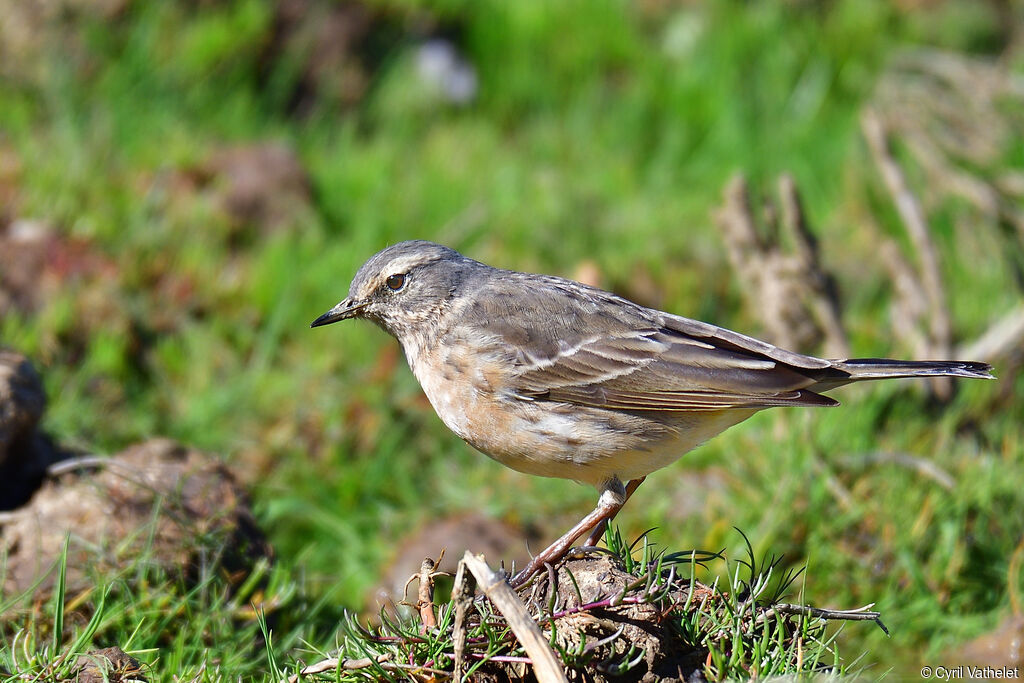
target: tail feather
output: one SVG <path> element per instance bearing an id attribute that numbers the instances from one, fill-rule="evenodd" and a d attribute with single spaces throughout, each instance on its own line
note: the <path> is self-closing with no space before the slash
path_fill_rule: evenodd
<path id="1" fill-rule="evenodd" d="M 987 379 L 995 379 L 991 372 L 992 366 L 986 363 L 971 361 L 906 361 L 887 359 L 852 359 L 833 362 L 832 368 L 846 375 L 837 377 L 833 376 L 823 378 L 823 382 L 834 382 L 845 383 L 853 381 L 892 378 L 946 376 Z"/>

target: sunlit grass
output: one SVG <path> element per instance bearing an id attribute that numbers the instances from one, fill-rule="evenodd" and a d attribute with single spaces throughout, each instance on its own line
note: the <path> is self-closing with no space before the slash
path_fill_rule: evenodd
<path id="1" fill-rule="evenodd" d="M 730 174 L 742 170 L 757 188 L 772 189 L 778 172 L 793 171 L 822 242 L 824 263 L 836 271 L 856 354 L 908 354 L 893 345 L 887 307 L 892 294 L 863 217 L 878 209 L 882 231 L 899 231 L 859 140 L 858 113 L 891 53 L 916 42 L 983 47 L 994 29 L 957 2 L 927 20 L 884 3 L 847 0 L 813 12 L 789 3 L 704 3 L 657 11 L 610 2 L 585 12 L 577 4 L 461 3 L 436 11 L 459 26 L 467 57 L 480 69 L 481 97 L 465 110 L 408 101 L 410 44 L 392 46 L 363 104 L 346 110 L 330 105 L 296 118 L 287 110 L 288 65 L 263 80 L 256 65 L 271 5 L 251 1 L 199 8 L 144 2 L 113 24 L 89 28 L 90 69 L 82 74 L 70 63 L 33 88 L 0 88 L 0 141 L 20 158 L 18 212 L 84 241 L 113 267 L 113 274 L 76 279 L 33 315 L 12 314 L 0 321 L 0 342 L 29 354 L 41 367 L 50 400 L 45 426 L 59 441 L 108 452 L 153 434 L 166 435 L 224 455 L 254 492 L 256 511 L 280 554 L 282 575 L 294 572 L 334 607 L 357 607 L 393 544 L 420 520 L 472 509 L 519 522 L 547 523 L 548 536 L 594 505 L 596 493 L 569 482 L 530 480 L 476 454 L 439 424 L 388 336 L 363 323 L 309 331 L 308 323 L 345 295 L 350 278 L 364 259 L 387 243 L 409 238 L 439 239 L 493 265 L 572 276 L 582 261 L 594 262 L 606 286 L 625 291 L 646 272 L 667 310 L 759 334 L 755 316 L 743 307 L 710 215 Z M 1024 445 L 1021 402 L 994 402 L 995 383 L 965 383 L 949 407 L 932 405 L 920 387 L 852 388 L 835 392 L 845 405 L 829 411 L 778 411 L 757 416 L 651 477 L 619 518 L 628 537 L 654 526 L 653 537 L 665 546 L 736 547 L 733 525 L 747 530 L 759 554 L 778 551 L 796 565 L 807 563 L 805 597 L 816 604 L 878 603 L 893 630 L 891 641 L 872 629 L 849 629 L 842 636 L 847 653 L 868 648 L 867 661 L 900 668 L 984 630 L 1007 607 L 1008 558 L 1020 536 Z M 252 230 L 241 240 L 204 195 L 174 194 L 169 179 L 223 145 L 261 139 L 285 140 L 297 150 L 312 182 L 312 211 L 268 236 Z M 931 206 L 957 334 L 969 340 L 1021 299 L 1011 260 L 998 258 L 1005 237 L 963 229 L 963 206 Z M 151 619 L 100 632 L 160 649 L 161 671 L 193 670 L 206 654 L 160 634 Z M 905 453 L 931 461 L 957 483 L 952 490 L 906 466 L 864 460 L 877 452 Z M 210 632 L 209 652 L 221 656 L 258 631 L 255 621 Z M 227 677 L 266 669 L 258 647 L 221 665 Z M 307 633 L 296 615 L 286 637 L 275 627 L 274 648 L 282 656 Z M 716 475 L 714 488 L 686 487 L 693 472 Z M 948 28 L 951 16 L 973 31 L 974 39 Z"/>

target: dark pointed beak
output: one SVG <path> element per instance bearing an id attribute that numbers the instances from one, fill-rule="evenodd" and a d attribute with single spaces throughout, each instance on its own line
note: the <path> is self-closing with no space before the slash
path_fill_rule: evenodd
<path id="1" fill-rule="evenodd" d="M 356 316 L 360 310 L 366 306 L 367 302 L 359 303 L 355 302 L 350 298 L 346 298 L 331 309 L 314 320 L 311 324 L 311 328 L 326 325 Z"/>

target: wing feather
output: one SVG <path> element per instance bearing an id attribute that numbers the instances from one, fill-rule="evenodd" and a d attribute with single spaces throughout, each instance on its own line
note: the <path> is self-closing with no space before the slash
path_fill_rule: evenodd
<path id="1" fill-rule="evenodd" d="M 715 347 L 701 342 L 694 344 L 684 337 L 663 329 L 646 328 L 592 339 L 579 344 L 567 344 L 557 353 L 541 360 L 522 364 L 517 374 L 514 393 L 524 397 L 614 409 L 641 411 L 694 411 L 785 406 L 837 406 L 836 400 L 806 390 L 815 380 L 777 361 L 759 354 Z"/>
<path id="2" fill-rule="evenodd" d="M 496 290 L 479 297 L 463 321 L 473 320 L 479 333 L 493 337 L 497 346 L 507 349 L 514 366 L 509 391 L 518 397 L 632 411 L 700 411 L 788 406 L 830 406 L 838 402 L 809 390 L 822 368 L 832 367 L 829 361 L 794 353 L 719 327 L 641 307 L 609 293 L 554 278 L 535 276 L 527 280 L 508 272 L 508 278 L 492 285 Z"/>

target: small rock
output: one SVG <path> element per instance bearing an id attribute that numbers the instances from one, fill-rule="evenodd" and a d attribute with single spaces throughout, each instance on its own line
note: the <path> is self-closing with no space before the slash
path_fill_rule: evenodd
<path id="1" fill-rule="evenodd" d="M 119 648 L 115 646 L 91 651 L 79 657 L 78 662 L 77 683 L 118 683 L 143 682 L 147 681 L 142 664 Z"/>
<path id="2" fill-rule="evenodd" d="M 36 428 L 45 408 L 46 400 L 41 380 L 29 360 L 22 355 L 11 351 L 0 350 L 0 511 L 12 509 L 24 503 L 42 482 L 47 467 L 59 458 L 57 450 Z"/>
<path id="3" fill-rule="evenodd" d="M 44 411 L 46 400 L 41 380 L 29 360 L 23 355 L 10 351 L 0 350 L 0 466 L 6 462 L 11 445 L 18 440 L 23 438 L 34 429 Z"/>

